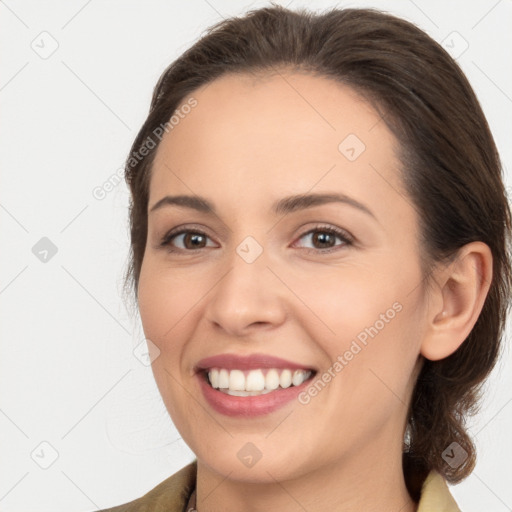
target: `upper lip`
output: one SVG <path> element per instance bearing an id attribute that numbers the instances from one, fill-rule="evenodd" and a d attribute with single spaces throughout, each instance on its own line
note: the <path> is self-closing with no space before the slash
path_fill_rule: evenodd
<path id="1" fill-rule="evenodd" d="M 266 354 L 257 353 L 248 355 L 239 355 L 226 353 L 213 356 L 202 359 L 196 364 L 196 371 L 203 371 L 212 368 L 235 369 L 248 370 L 262 368 L 300 369 L 315 370 L 307 365 L 294 362 Z"/>

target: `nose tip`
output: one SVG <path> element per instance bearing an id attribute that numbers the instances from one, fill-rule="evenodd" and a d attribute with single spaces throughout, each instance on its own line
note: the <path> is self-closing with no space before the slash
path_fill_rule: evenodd
<path id="1" fill-rule="evenodd" d="M 286 316 L 286 309 L 284 305 L 283 287 L 269 270 L 261 253 L 255 257 L 258 247 L 254 244 L 255 239 L 247 240 L 237 247 L 237 253 L 232 260 L 230 268 L 217 283 L 209 295 L 209 300 L 206 312 L 207 319 L 213 324 L 234 336 L 240 336 L 254 329 L 261 329 L 279 325 L 283 322 Z M 242 255 L 238 254 L 241 249 Z"/>

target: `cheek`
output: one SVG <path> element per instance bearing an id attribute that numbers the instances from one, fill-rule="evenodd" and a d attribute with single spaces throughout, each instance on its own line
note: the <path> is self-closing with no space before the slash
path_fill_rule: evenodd
<path id="1" fill-rule="evenodd" d="M 331 342 L 326 346 L 332 363 L 330 373 L 336 375 L 331 381 L 330 392 L 339 397 L 343 407 L 332 411 L 333 416 L 342 421 L 348 410 L 353 418 L 365 418 L 365 428 L 369 429 L 378 424 L 382 424 L 392 417 L 400 417 L 404 414 L 414 383 L 412 377 L 419 354 L 421 335 L 419 308 L 413 297 L 409 296 L 383 293 L 381 297 L 365 304 L 353 304 L 354 308 L 343 313 L 339 313 L 338 329 L 340 333 L 335 342 Z M 363 307 L 364 315 L 357 311 L 357 306 Z M 400 300 L 392 300 L 398 296 Z M 346 326 L 345 334 L 342 326 Z"/>
<path id="2" fill-rule="evenodd" d="M 331 349 L 344 349 L 346 342 L 357 337 L 363 342 L 369 336 L 367 329 L 376 324 L 379 331 L 398 316 L 397 312 L 402 294 L 399 283 L 390 277 L 379 281 L 376 277 L 375 268 L 368 266 L 348 266 L 342 267 L 320 267 L 314 272 L 303 272 L 301 277 L 288 281 L 296 296 L 307 306 L 306 315 L 298 315 L 297 319 L 308 323 L 309 327 L 316 328 L 311 339 L 324 339 Z M 380 315 L 384 315 L 383 321 Z"/>
<path id="3" fill-rule="evenodd" d="M 181 362 L 184 344 L 183 340 L 187 339 L 187 323 L 184 319 L 193 302 L 197 301 L 192 290 L 174 277 L 172 272 L 165 272 L 149 258 L 143 262 L 139 279 L 138 296 L 139 310 L 145 337 L 158 347 L 158 356 L 152 360 L 151 368 L 158 388 L 171 418 L 178 428 L 182 427 L 181 423 L 188 406 L 185 399 L 182 386 L 173 376 L 179 375 L 177 371 Z"/>
<path id="4" fill-rule="evenodd" d="M 309 278 L 294 288 L 299 297 L 303 297 L 310 310 L 302 320 L 303 326 L 322 349 L 327 358 L 326 366 L 323 370 L 330 389 L 352 401 L 355 408 L 371 406 L 377 397 L 406 402 L 410 384 L 409 379 L 418 357 L 421 338 L 421 306 L 420 287 L 415 288 L 412 283 L 420 282 L 421 273 L 411 257 L 409 265 L 399 265 L 390 259 L 386 269 L 382 260 L 379 267 L 331 269 L 329 273 L 317 273 L 312 283 Z M 351 398 L 346 396 L 346 389 L 350 389 Z"/>
<path id="5" fill-rule="evenodd" d="M 138 294 L 138 302 L 141 319 L 146 337 L 150 339 L 157 344 L 162 352 L 166 351 L 170 342 L 175 343 L 183 338 L 178 334 L 186 327 L 189 315 L 193 313 L 193 305 L 198 303 L 203 292 L 197 282 L 191 283 L 190 278 L 171 269 L 166 269 L 148 259 L 142 265 L 139 281 Z"/>

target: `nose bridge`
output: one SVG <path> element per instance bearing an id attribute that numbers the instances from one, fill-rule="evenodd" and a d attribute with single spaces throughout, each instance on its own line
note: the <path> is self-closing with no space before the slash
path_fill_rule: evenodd
<path id="1" fill-rule="evenodd" d="M 282 286 L 271 271 L 267 267 L 269 261 L 266 249 L 252 236 L 247 236 L 234 248 L 232 253 L 226 256 L 226 271 L 213 289 L 207 307 L 207 316 L 210 321 L 219 325 L 233 334 L 240 333 L 253 324 L 278 324 L 284 320 L 285 310 Z"/>

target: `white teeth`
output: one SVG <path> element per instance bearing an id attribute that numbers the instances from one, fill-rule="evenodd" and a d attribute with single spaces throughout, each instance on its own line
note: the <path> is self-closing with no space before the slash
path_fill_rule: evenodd
<path id="1" fill-rule="evenodd" d="M 295 370 L 292 377 L 292 384 L 295 386 L 297 386 L 301 384 L 306 380 L 304 376 L 304 371 L 300 370 Z"/>
<path id="2" fill-rule="evenodd" d="M 209 377 L 212 387 L 217 388 L 219 387 L 219 370 L 215 368 L 211 370 L 209 374 Z"/>
<path id="3" fill-rule="evenodd" d="M 289 388 L 292 383 L 292 371 L 287 369 L 282 371 L 280 378 L 280 386 L 283 388 Z"/>
<path id="4" fill-rule="evenodd" d="M 234 396 L 254 396 L 262 394 L 270 393 L 272 391 L 270 390 L 265 390 L 267 389 L 260 391 L 244 391 L 224 390 L 219 390 L 224 392 L 227 394 Z"/>
<path id="5" fill-rule="evenodd" d="M 208 378 L 212 387 L 231 395 L 236 396 L 250 396 L 268 393 L 279 388 L 287 388 L 291 386 L 298 386 L 310 377 L 312 372 L 307 370 L 273 369 L 268 369 L 265 375 L 262 369 L 251 370 L 247 372 L 237 369 L 229 370 L 216 368 L 212 368 L 208 373 Z"/>
<path id="6" fill-rule="evenodd" d="M 267 373 L 265 379 L 265 385 L 266 389 L 274 390 L 278 388 L 279 386 L 279 374 L 277 370 L 275 369 L 270 369 Z"/>
<path id="7" fill-rule="evenodd" d="M 239 370 L 231 370 L 229 378 L 229 389 L 233 391 L 245 391 L 245 377 L 243 371 Z"/>
<path id="8" fill-rule="evenodd" d="M 221 369 L 219 372 L 218 387 L 221 388 L 229 388 L 229 372 L 225 369 Z M 212 381 L 213 388 L 217 386 L 214 386 Z"/>
<path id="9" fill-rule="evenodd" d="M 245 389 L 248 391 L 260 391 L 264 390 L 266 383 L 266 379 L 261 370 L 253 370 L 248 373 L 246 378 L 246 382 Z"/>

